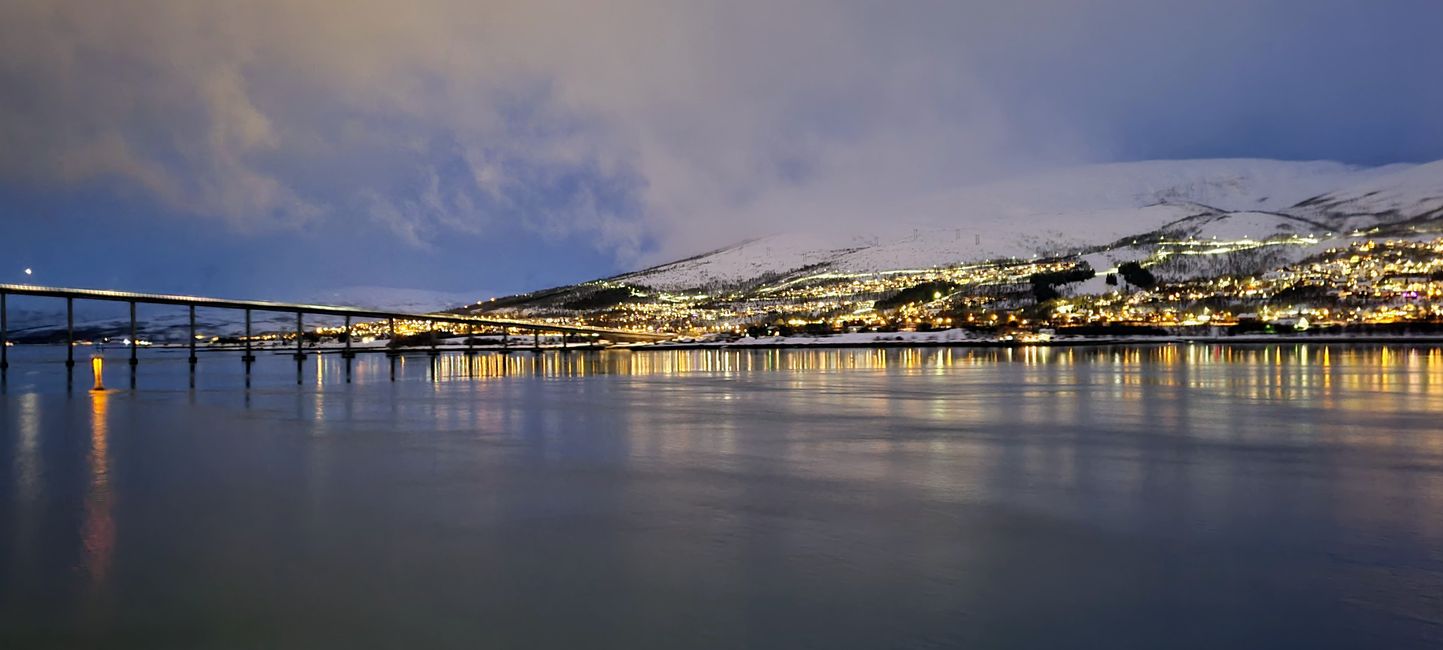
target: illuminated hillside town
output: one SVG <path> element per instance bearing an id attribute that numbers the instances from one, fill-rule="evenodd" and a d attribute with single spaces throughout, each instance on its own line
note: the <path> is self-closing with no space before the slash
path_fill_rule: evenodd
<path id="1" fill-rule="evenodd" d="M 1175 336 L 1194 337 L 1364 336 L 1443 333 L 1443 236 L 1376 238 L 1364 235 L 1323 241 L 1319 236 L 1293 235 L 1263 239 L 1158 239 L 1109 251 L 927 268 L 852 273 L 814 267 L 740 286 L 660 290 L 619 278 L 482 301 L 440 313 L 675 335 L 659 345 L 916 344 L 1015 344 Z M 395 348 L 655 345 L 659 343 L 492 327 L 381 319 L 353 321 L 349 341 L 352 346 Z M 347 341 L 345 325 L 335 318 L 309 322 L 301 334 L 307 347 L 332 347 Z M 294 327 L 258 326 L 248 341 L 256 347 L 296 346 Z M 231 324 L 203 328 L 196 338 L 212 346 L 244 345 L 246 338 Z M 185 340 L 171 329 L 142 334 L 138 345 L 172 345 Z M 77 345 L 129 343 L 122 335 L 77 341 Z"/>
<path id="2" fill-rule="evenodd" d="M 928 269 L 908 269 L 869 273 L 813 272 L 757 286 L 723 291 L 660 291 L 610 280 L 480 302 L 455 312 L 521 318 L 559 324 L 675 332 L 683 342 L 741 342 L 779 337 L 820 339 L 842 333 L 934 332 L 956 330 L 967 340 L 1038 341 L 1054 338 L 1180 334 L 1206 336 L 1432 331 L 1443 319 L 1443 239 L 1358 239 L 1261 273 L 1230 273 L 1204 278 L 1177 277 L 1172 260 L 1206 255 L 1246 264 L 1238 255 L 1276 247 L 1317 248 L 1316 239 L 1301 237 L 1282 240 L 1184 240 L 1160 243 L 1148 259 L 1097 269 L 1078 257 L 1002 261 Z M 434 328 L 424 321 L 396 321 L 395 345 L 457 344 L 500 345 L 505 338 L 519 345 L 532 342 L 527 332 L 479 328 Z M 391 340 L 391 323 L 369 320 L 352 326 L 358 344 Z M 324 326 L 314 329 L 315 343 L 343 336 L 343 327 Z M 294 339 L 294 332 L 261 333 L 255 339 L 280 343 Z M 580 340 L 594 346 L 608 341 Z"/>
<path id="3" fill-rule="evenodd" d="M 566 290 L 484 302 L 472 311 L 623 328 L 657 328 L 690 336 L 735 337 L 965 329 L 982 335 L 1057 334 L 1161 333 L 1185 330 L 1194 333 L 1295 332 L 1366 325 L 1431 324 L 1443 317 L 1443 237 L 1425 241 L 1360 239 L 1260 274 L 1223 274 L 1206 278 L 1177 278 L 1169 272 L 1170 259 L 1203 255 L 1227 257 L 1276 246 L 1308 247 L 1317 240 L 1300 238 L 1283 241 L 1183 241 L 1163 243 L 1149 259 L 1098 269 L 1077 258 L 1016 260 L 942 268 L 855 274 L 819 272 L 734 292 L 667 292 L 603 281 Z"/>

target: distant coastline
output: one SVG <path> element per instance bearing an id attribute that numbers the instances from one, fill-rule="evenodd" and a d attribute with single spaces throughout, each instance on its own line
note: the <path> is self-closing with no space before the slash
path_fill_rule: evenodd
<path id="1" fill-rule="evenodd" d="M 1252 346 L 1284 344 L 1353 345 L 1409 345 L 1432 346 L 1443 345 L 1443 334 L 1313 334 L 1191 336 L 1185 335 L 1066 337 L 1044 340 L 1009 340 L 997 338 L 890 338 L 883 334 L 875 338 L 825 336 L 813 337 L 802 336 L 713 341 L 601 344 L 571 343 L 563 347 L 554 341 L 544 342 L 541 346 L 480 344 L 469 346 L 459 342 L 445 342 L 434 347 L 420 346 L 387 347 L 383 341 L 352 346 L 349 351 L 355 354 L 393 353 L 399 355 L 413 355 L 421 353 L 507 352 L 558 351 L 577 352 L 602 351 L 778 350 L 831 349 L 1014 348 L 1055 348 L 1125 346 L 1133 347 L 1187 344 Z M 296 351 L 295 345 L 268 343 L 252 347 L 256 354 L 293 355 Z M 340 354 L 349 350 L 341 343 L 325 342 L 303 348 L 306 354 Z M 143 344 L 142 349 L 153 351 L 187 351 L 187 346 L 175 343 Z M 245 348 L 228 345 L 200 345 L 198 349 L 206 352 L 241 353 Z M 81 346 L 84 350 L 123 351 L 129 347 L 121 344 L 109 344 L 101 347 Z M 38 348 L 64 346 L 56 343 L 26 343 L 15 347 Z"/>
<path id="2" fill-rule="evenodd" d="M 742 342 L 662 343 L 649 345 L 639 349 L 672 350 L 716 349 L 815 349 L 874 348 L 881 349 L 904 348 L 998 348 L 1132 346 L 1172 344 L 1216 344 L 1239 345 L 1292 344 L 1314 343 L 1319 344 L 1404 344 L 1443 345 L 1443 335 L 1319 335 L 1315 336 L 1293 335 L 1244 336 L 1211 337 L 1187 336 L 1107 337 L 1085 337 L 1031 341 L 989 339 L 937 340 L 913 340 L 831 341 L 821 338 L 812 341 L 798 340 Z"/>
<path id="3" fill-rule="evenodd" d="M 973 348 L 1084 347 L 1169 345 L 1176 344 L 1240 345 L 1299 344 L 1388 344 L 1443 345 L 1443 335 L 1290 334 L 1282 335 L 1190 336 L 1072 337 L 1047 340 L 1010 340 L 979 338 L 945 340 L 911 339 L 836 340 L 832 337 L 794 337 L 728 341 L 675 342 L 595 345 L 572 343 L 564 347 L 555 343 L 545 343 L 539 348 L 525 345 L 500 346 L 447 343 L 434 347 L 410 346 L 392 349 L 383 345 L 355 346 L 349 350 L 358 354 L 381 353 L 413 354 L 433 351 L 451 353 L 468 351 L 487 352 L 568 351 L 575 352 L 616 350 L 637 351 L 710 350 Z M 338 354 L 347 350 L 342 344 L 329 343 L 303 348 L 307 353 Z M 256 353 L 294 354 L 294 345 L 256 346 Z M 185 345 L 157 344 L 147 348 L 153 350 L 186 350 Z M 239 347 L 203 346 L 199 349 L 218 352 L 241 351 Z M 122 349 L 124 346 L 107 346 L 107 349 Z"/>

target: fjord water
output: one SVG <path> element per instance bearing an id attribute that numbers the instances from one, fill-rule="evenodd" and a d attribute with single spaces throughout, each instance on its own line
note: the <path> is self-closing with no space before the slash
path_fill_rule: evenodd
<path id="1" fill-rule="evenodd" d="M 131 390 L 123 351 L 104 361 L 105 392 L 92 392 L 87 351 L 68 391 L 56 348 L 14 349 L 0 419 L 0 645 L 7 647 L 1196 647 L 1439 647 L 1443 642 L 1443 349 L 1423 346 L 1166 345 L 1090 348 L 586 352 L 405 358 L 393 383 L 383 355 L 360 356 L 348 385 L 340 357 L 310 357 L 300 370 L 285 356 L 263 356 L 246 390 L 237 357 L 205 356 L 190 389 L 183 352 L 146 351 Z"/>

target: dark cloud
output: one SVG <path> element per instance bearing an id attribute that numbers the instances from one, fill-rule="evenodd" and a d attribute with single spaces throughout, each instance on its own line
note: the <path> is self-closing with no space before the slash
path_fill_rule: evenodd
<path id="1" fill-rule="evenodd" d="M 1430 32 L 1443 22 L 1443 4 L 1432 2 L 906 2 L 549 2 L 264 0 L 249 2 L 15 0 L 0 9 L 0 182 L 45 188 L 102 187 L 155 201 L 179 216 L 218 220 L 239 232 L 338 227 L 369 230 L 425 251 L 451 237 L 519 225 L 540 237 L 585 236 L 626 263 L 690 252 L 785 223 L 812 226 L 878 219 L 904 198 L 1047 165 L 1150 157 L 1243 156 L 1340 159 L 1365 163 L 1443 157 L 1443 93 L 1435 71 L 1443 65 L 1443 44 Z"/>

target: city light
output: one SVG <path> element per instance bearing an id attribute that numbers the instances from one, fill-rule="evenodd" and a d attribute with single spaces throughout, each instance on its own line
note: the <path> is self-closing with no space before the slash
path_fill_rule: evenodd
<path id="1" fill-rule="evenodd" d="M 963 326 L 1005 337 L 1015 329 L 1031 333 L 1025 340 L 1048 340 L 1034 334 L 1055 328 L 1061 333 L 1133 326 L 1220 333 L 1226 328 L 1275 332 L 1325 331 L 1329 327 L 1443 320 L 1443 238 L 1428 240 L 1361 237 L 1326 240 L 1314 234 L 1292 234 L 1264 239 L 1181 238 L 1158 241 L 1138 262 L 1159 280 L 1145 288 L 1118 280 L 1120 263 L 1093 274 L 1077 256 L 999 261 L 923 269 L 899 269 L 860 273 L 829 271 L 784 278 L 752 288 L 659 291 L 605 280 L 577 286 L 577 295 L 625 290 L 628 300 L 570 310 L 561 303 L 516 305 L 477 313 L 567 324 L 677 332 L 691 338 L 939 329 Z M 1038 278 L 1069 278 L 1052 298 L 1036 291 Z M 1285 261 L 1251 270 L 1243 263 L 1255 254 Z M 1097 278 L 1089 291 L 1079 291 L 1073 277 Z"/>

